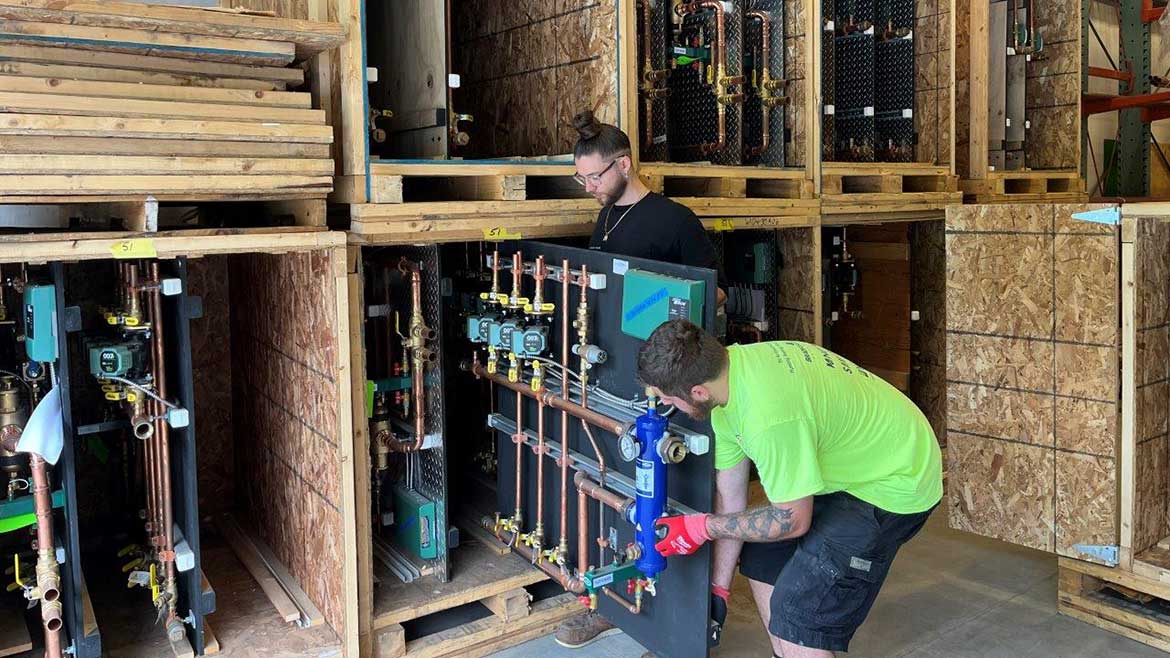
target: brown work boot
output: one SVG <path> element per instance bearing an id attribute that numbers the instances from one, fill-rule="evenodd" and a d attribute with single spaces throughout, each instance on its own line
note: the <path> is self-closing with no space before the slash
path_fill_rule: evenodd
<path id="1" fill-rule="evenodd" d="M 591 611 L 584 614 L 565 621 L 556 629 L 555 640 L 561 646 L 572 649 L 583 647 L 603 637 L 622 632 L 597 612 Z"/>

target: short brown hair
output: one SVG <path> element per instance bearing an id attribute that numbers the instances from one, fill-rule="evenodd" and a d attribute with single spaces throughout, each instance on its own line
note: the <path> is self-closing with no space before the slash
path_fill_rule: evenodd
<path id="1" fill-rule="evenodd" d="M 715 380 L 723 371 L 727 362 L 726 348 L 715 338 L 696 325 L 684 319 L 677 318 L 668 321 L 657 328 L 639 350 L 637 364 L 638 378 L 646 385 L 653 386 L 670 396 L 691 399 L 691 387 Z"/>

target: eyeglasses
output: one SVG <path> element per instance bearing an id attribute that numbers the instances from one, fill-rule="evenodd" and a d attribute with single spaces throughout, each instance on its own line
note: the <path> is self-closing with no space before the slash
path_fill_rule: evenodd
<path id="1" fill-rule="evenodd" d="M 586 175 L 576 174 L 573 177 L 576 182 L 583 186 L 589 183 L 596 185 L 600 183 L 602 178 L 614 165 L 623 156 L 619 156 L 618 158 L 613 160 L 601 171 L 595 174 L 590 174 Z"/>

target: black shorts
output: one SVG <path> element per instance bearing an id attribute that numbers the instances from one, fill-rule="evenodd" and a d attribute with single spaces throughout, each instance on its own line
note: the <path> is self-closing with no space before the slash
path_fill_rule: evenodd
<path id="1" fill-rule="evenodd" d="M 769 630 L 772 635 L 801 646 L 832 651 L 847 651 L 850 640 L 868 614 L 899 548 L 922 528 L 933 509 L 921 513 L 905 515 L 885 511 L 843 492 L 814 497 L 813 520 L 808 534 L 796 539 L 771 543 L 744 543 L 740 560 L 740 572 L 749 579 L 765 583 L 774 583 Z"/>

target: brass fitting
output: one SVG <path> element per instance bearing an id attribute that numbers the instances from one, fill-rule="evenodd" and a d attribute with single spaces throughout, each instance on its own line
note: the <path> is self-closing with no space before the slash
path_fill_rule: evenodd
<path id="1" fill-rule="evenodd" d="M 539 392 L 543 387 L 543 367 L 540 361 L 533 360 L 531 364 L 533 368 L 533 374 L 530 386 L 532 391 Z"/>

